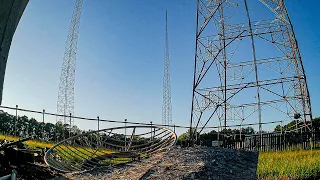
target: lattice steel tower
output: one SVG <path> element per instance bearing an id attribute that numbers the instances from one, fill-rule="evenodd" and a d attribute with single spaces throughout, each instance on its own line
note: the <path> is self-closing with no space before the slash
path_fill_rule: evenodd
<path id="1" fill-rule="evenodd" d="M 172 124 L 172 113 L 171 96 L 171 92 L 170 73 L 170 64 L 169 53 L 168 34 L 168 24 L 167 9 L 166 11 L 166 16 L 165 35 L 165 57 L 164 70 L 163 89 L 163 98 L 162 117 L 162 124 L 166 126 Z"/>
<path id="2" fill-rule="evenodd" d="M 73 115 L 74 113 L 74 90 L 75 80 L 76 58 L 77 48 L 78 36 L 80 21 L 81 12 L 83 0 L 76 0 L 70 25 L 64 55 L 62 67 L 59 87 L 57 107 L 57 113 L 62 114 L 66 116 Z M 70 118 L 66 117 L 57 117 L 57 122 L 59 121 L 65 124 L 71 124 L 70 125 L 70 128 L 73 124 L 73 118 L 70 123 Z"/>
<path id="3" fill-rule="evenodd" d="M 232 126 L 236 127 L 246 124 L 257 124 L 252 126 L 261 133 L 264 130 L 274 130 L 272 124 L 276 122 L 280 123 L 296 121 L 296 129 L 303 128 L 309 129 L 312 117 L 311 112 L 311 107 L 306 77 L 300 53 L 291 22 L 283 0 L 197 0 L 196 50 L 195 55 L 193 93 L 190 129 L 195 128 L 199 133 L 210 123 L 223 129 Z M 190 138 L 195 139 L 194 133 L 190 132 Z"/>

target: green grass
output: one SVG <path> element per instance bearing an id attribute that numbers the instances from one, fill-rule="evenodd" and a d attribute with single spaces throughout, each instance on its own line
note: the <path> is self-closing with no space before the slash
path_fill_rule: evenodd
<path id="1" fill-rule="evenodd" d="M 50 148 L 56 143 L 43 141 L 35 140 L 30 140 L 23 142 L 31 148 L 31 149 L 38 148 L 43 148 L 48 147 L 46 148 Z M 4 139 L 6 139 L 8 141 L 15 140 L 15 141 L 19 139 L 19 137 L 17 137 L 5 135 L 0 134 L 0 141 Z"/>
<path id="2" fill-rule="evenodd" d="M 74 160 L 73 164 L 74 163 L 81 163 L 82 161 L 81 157 L 80 157 L 75 154 L 79 154 L 84 157 L 88 157 L 88 156 L 92 158 L 104 155 L 104 154 L 108 154 L 115 153 L 115 151 L 113 151 L 106 149 L 99 149 L 98 153 L 96 150 L 88 147 L 75 147 L 63 145 L 59 146 L 65 151 L 60 151 L 61 154 L 62 152 L 62 159 L 66 159 L 70 158 Z M 50 142 L 35 140 L 29 140 L 24 142 L 28 147 L 28 148 L 33 149 L 46 148 L 44 147 L 51 148 L 55 144 L 54 142 Z M 115 158 L 110 161 L 111 160 L 106 160 L 101 163 L 116 165 L 121 164 L 123 164 L 131 161 L 131 159 L 129 158 Z M 0 134 L 0 141 L 4 139 L 8 141 L 15 140 L 15 141 L 19 139 L 19 137 L 9 136 Z M 141 157 L 145 157 L 147 155 L 142 154 Z M 93 152 L 95 155 L 91 156 Z"/>
<path id="3" fill-rule="evenodd" d="M 285 179 L 289 180 L 294 179 L 305 179 L 315 177 L 320 177 L 320 148 L 315 150 L 297 150 L 293 151 L 273 152 L 260 152 L 259 156 L 259 160 L 257 172 L 258 178 L 262 180 L 263 179 L 267 180 L 276 179 Z"/>

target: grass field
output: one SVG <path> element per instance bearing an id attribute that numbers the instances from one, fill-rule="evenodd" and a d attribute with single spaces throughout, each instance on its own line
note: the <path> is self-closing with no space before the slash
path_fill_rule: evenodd
<path id="1" fill-rule="evenodd" d="M 46 148 L 50 148 L 55 144 L 52 142 L 48 142 L 33 140 L 30 140 L 23 142 L 31 148 L 43 148 L 48 147 Z M 4 135 L 0 134 L 0 141 L 2 141 L 4 139 L 8 140 L 6 141 L 14 140 L 15 140 L 15 141 L 19 139 L 18 137 Z"/>
<path id="2" fill-rule="evenodd" d="M 269 180 L 274 179 L 283 179 L 288 180 L 297 179 L 320 178 L 320 149 L 316 150 L 299 150 L 295 151 L 273 152 L 263 152 L 259 154 L 259 160 L 257 173 L 259 179 Z"/>
<path id="3" fill-rule="evenodd" d="M 116 151 L 111 151 L 107 149 L 100 149 L 97 153 L 95 149 L 83 147 L 74 147 L 62 145 L 59 147 L 64 150 L 60 152 L 63 154 L 62 158 L 70 158 L 75 160 L 81 162 L 82 159 L 74 153 L 77 153 L 84 157 L 89 157 L 93 158 L 96 157 L 101 156 L 105 153 L 106 154 L 110 154 L 115 152 Z M 29 140 L 24 142 L 28 147 L 28 148 L 33 149 L 46 148 L 44 147 L 51 148 L 56 143 L 52 142 L 48 142 L 36 140 Z M 110 161 L 106 159 L 105 163 L 110 163 L 114 165 L 126 163 L 132 160 L 129 158 L 115 158 Z M 18 137 L 10 136 L 8 136 L 0 134 L 0 140 L 1 142 L 4 138 L 8 141 L 15 140 L 15 141 L 19 139 Z M 96 155 L 92 156 L 93 152 Z"/>

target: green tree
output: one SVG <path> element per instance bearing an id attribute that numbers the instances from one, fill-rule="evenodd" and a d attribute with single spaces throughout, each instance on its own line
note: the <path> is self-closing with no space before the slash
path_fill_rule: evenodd
<path id="1" fill-rule="evenodd" d="M 243 135 L 244 134 L 254 134 L 255 132 L 255 130 L 251 127 L 245 127 L 247 128 L 242 128 L 241 130 Z"/>
<path id="2" fill-rule="evenodd" d="M 320 132 L 320 117 L 317 117 L 312 119 L 312 127 L 315 132 Z M 296 120 L 294 120 L 292 121 L 287 124 L 283 126 L 282 125 L 282 129 L 285 131 L 289 131 L 297 129 L 296 128 L 296 122 L 297 124 Z M 281 125 L 277 125 L 274 130 L 275 131 L 281 131 Z M 308 124 L 310 124 L 310 121 L 305 122 Z M 302 130 L 303 131 L 305 131 L 304 127 Z M 300 124 L 302 123 L 300 120 Z"/>
<path id="3" fill-rule="evenodd" d="M 189 140 L 190 135 L 190 131 L 188 129 L 188 131 L 182 134 L 178 137 L 178 141 L 184 141 Z"/>

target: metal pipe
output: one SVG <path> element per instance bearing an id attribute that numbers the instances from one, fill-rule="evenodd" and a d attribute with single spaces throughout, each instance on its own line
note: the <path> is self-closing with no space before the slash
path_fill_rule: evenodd
<path id="1" fill-rule="evenodd" d="M 189 145 L 193 145 L 193 140 L 192 133 L 193 135 L 192 128 L 193 120 L 194 102 L 195 97 L 196 83 L 196 74 L 197 70 L 196 66 L 197 62 L 197 54 L 195 54 L 194 59 L 194 69 L 193 86 L 192 100 L 191 109 L 190 120 L 189 137 L 189 141 L 191 144 Z M 199 21 L 199 11 L 200 5 L 199 1 L 197 1 L 197 5 L 196 22 L 197 26 L 196 31 L 196 38 L 195 53 L 197 50 L 198 41 L 199 33 L 199 25 L 198 27 Z"/>
<path id="2" fill-rule="evenodd" d="M 253 36 L 253 32 L 252 28 L 251 21 L 247 4 L 247 0 L 244 0 L 245 10 L 246 8 L 246 13 L 248 20 L 249 28 L 251 39 L 252 47 L 252 51 L 254 63 L 255 78 L 256 82 L 257 90 L 257 101 L 258 111 L 259 129 L 259 133 L 261 137 L 259 138 L 262 138 L 261 133 L 262 133 L 261 116 L 260 98 L 260 88 L 258 76 L 258 70 L 256 61 L 257 61 L 256 55 L 255 44 Z"/>

